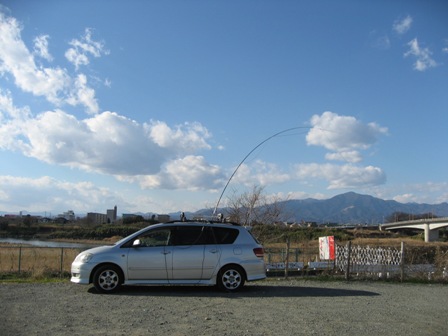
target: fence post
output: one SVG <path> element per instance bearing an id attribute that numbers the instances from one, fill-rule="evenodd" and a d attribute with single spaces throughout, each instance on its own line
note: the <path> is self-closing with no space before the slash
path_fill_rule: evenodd
<path id="1" fill-rule="evenodd" d="M 62 279 L 63 273 L 63 259 L 64 247 L 61 247 L 61 251 L 60 264 L 60 276 Z"/>
<path id="2" fill-rule="evenodd" d="M 400 278 L 401 282 L 405 281 L 404 280 L 405 274 L 405 260 L 404 243 L 402 240 L 401 245 L 401 253 L 400 270 L 401 271 Z"/>
<path id="3" fill-rule="evenodd" d="M 22 250 L 22 246 L 19 246 L 19 256 L 18 260 L 19 258 L 18 263 L 18 273 L 21 273 L 21 262 Z"/>
<path id="4" fill-rule="evenodd" d="M 351 241 L 348 241 L 347 246 L 346 244 L 347 252 L 347 258 L 346 262 L 347 262 L 345 278 L 348 281 L 350 278 L 350 269 L 351 251 Z"/>
<path id="5" fill-rule="evenodd" d="M 287 238 L 286 244 L 286 248 L 285 265 L 285 279 L 289 278 L 288 277 L 289 259 L 290 240 L 290 239 L 289 235 Z"/>

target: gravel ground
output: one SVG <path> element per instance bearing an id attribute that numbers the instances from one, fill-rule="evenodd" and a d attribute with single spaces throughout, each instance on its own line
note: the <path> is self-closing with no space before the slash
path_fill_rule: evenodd
<path id="1" fill-rule="evenodd" d="M 299 279 L 283 280 L 268 279 L 264 281 L 247 284 L 240 293 L 222 293 L 211 287 L 123 287 L 117 294 L 105 295 L 98 294 L 93 287 L 72 284 L 68 282 L 45 284 L 0 284 L 0 334 L 4 336 L 11 335 L 197 335 L 389 335 L 399 336 L 420 335 L 448 335 L 448 285 L 408 284 L 395 284 L 380 282 L 321 282 Z"/>

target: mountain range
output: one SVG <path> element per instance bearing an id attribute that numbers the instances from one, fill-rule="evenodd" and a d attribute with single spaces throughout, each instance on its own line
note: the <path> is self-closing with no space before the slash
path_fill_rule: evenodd
<path id="1" fill-rule="evenodd" d="M 448 217 L 448 202 L 437 204 L 411 203 L 402 203 L 392 200 L 385 200 L 371 196 L 358 194 L 354 192 L 348 192 L 323 200 L 314 199 L 310 198 L 301 200 L 290 200 L 279 202 L 279 204 L 286 216 L 288 222 L 315 222 L 319 224 L 326 223 L 351 224 L 365 224 L 370 225 L 382 223 L 390 216 L 396 213 L 408 213 L 410 216 L 430 213 L 438 217 Z M 193 213 L 190 212 L 186 213 L 188 219 L 194 216 L 208 216 L 212 215 L 212 209 L 203 209 Z M 171 219 L 177 219 L 181 213 L 170 213 Z M 220 208 L 218 212 L 226 213 L 226 208 Z"/>
<path id="2" fill-rule="evenodd" d="M 374 225 L 384 223 L 392 215 L 396 213 L 403 213 L 411 215 L 433 214 L 438 217 L 448 217 L 448 202 L 436 204 L 414 203 L 402 203 L 392 200 L 385 200 L 368 195 L 364 195 L 353 192 L 348 192 L 328 199 L 320 200 L 311 198 L 300 200 L 288 200 L 277 203 L 280 209 L 281 207 L 283 216 L 282 220 L 290 222 L 315 222 L 318 224 L 330 223 L 335 224 L 361 224 Z M 189 219 L 196 217 L 212 216 L 214 209 L 208 208 L 193 212 L 185 211 L 185 215 Z M 145 213 L 140 212 L 133 214 L 142 216 L 145 218 L 150 218 L 158 213 L 149 212 Z M 180 219 L 180 212 L 168 213 L 173 221 Z M 219 208 L 217 212 L 226 215 L 229 209 L 223 208 Z M 0 211 L 0 215 L 4 215 L 8 213 Z M 34 215 L 45 215 L 43 214 L 32 214 Z"/>

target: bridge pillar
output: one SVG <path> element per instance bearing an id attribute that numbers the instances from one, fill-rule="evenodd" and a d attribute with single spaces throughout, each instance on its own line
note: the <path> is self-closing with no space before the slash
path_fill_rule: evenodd
<path id="1" fill-rule="evenodd" d="M 430 225 L 429 223 L 425 223 L 424 228 L 425 242 L 437 241 L 439 238 L 439 231 L 438 229 L 430 230 Z"/>

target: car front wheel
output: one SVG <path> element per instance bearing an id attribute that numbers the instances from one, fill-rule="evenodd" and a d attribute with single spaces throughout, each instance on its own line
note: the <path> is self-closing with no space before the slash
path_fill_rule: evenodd
<path id="1" fill-rule="evenodd" d="M 99 292 L 104 293 L 111 293 L 117 290 L 120 286 L 122 282 L 121 273 L 118 267 L 113 265 L 104 265 L 97 269 L 94 274 L 93 281 L 94 286 Z"/>
<path id="2" fill-rule="evenodd" d="M 244 272 L 241 267 L 234 265 L 230 265 L 222 268 L 220 272 L 217 280 L 217 284 L 219 288 L 226 291 L 233 292 L 240 290 L 243 286 L 245 281 L 245 277 Z"/>

